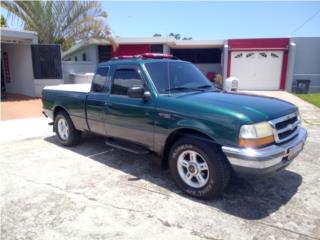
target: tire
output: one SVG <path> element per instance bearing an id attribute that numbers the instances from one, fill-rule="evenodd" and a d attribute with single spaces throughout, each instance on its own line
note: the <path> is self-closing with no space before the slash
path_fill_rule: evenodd
<path id="1" fill-rule="evenodd" d="M 183 191 L 192 196 L 203 199 L 212 199 L 218 197 L 223 192 L 229 181 L 231 172 L 231 169 L 224 154 L 219 148 L 208 142 L 199 140 L 191 137 L 183 137 L 176 142 L 172 147 L 169 156 L 169 164 L 171 173 L 174 180 Z"/>
<path id="2" fill-rule="evenodd" d="M 54 129 L 58 137 L 60 143 L 65 146 L 72 146 L 76 145 L 80 142 L 81 138 L 81 131 L 80 131 L 75 128 L 73 123 L 68 114 L 64 111 L 59 111 L 55 118 L 54 125 Z"/>

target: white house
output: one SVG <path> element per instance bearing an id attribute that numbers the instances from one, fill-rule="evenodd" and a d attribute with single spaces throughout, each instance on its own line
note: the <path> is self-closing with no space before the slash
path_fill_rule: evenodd
<path id="1" fill-rule="evenodd" d="M 16 30 L 5 28 L 0 28 L 1 40 L 1 82 L 2 88 L 7 92 L 21 94 L 29 96 L 41 96 L 42 88 L 47 85 L 54 85 L 63 83 L 61 71 L 61 62 L 60 45 L 44 45 L 38 44 L 38 37 L 36 32 Z"/>

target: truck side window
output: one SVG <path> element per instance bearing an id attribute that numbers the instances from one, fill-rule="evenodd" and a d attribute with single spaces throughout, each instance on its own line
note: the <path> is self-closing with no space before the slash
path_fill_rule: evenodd
<path id="1" fill-rule="evenodd" d="M 102 67 L 98 68 L 96 73 L 93 79 L 92 84 L 91 91 L 94 92 L 102 92 L 104 91 L 104 87 L 106 83 L 108 73 L 109 69 L 109 67 Z"/>
<path id="2" fill-rule="evenodd" d="M 116 71 L 114 75 L 113 85 L 112 87 L 111 94 L 118 95 L 125 95 L 126 97 L 128 89 L 134 87 L 143 87 L 144 85 L 140 75 L 139 74 L 136 69 L 120 69 Z"/>

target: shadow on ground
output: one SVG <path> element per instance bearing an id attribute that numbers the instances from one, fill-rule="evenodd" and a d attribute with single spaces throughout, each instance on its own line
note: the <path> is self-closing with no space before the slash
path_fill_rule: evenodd
<path id="1" fill-rule="evenodd" d="M 174 192 L 192 200 L 220 210 L 226 213 L 242 218 L 252 220 L 263 219 L 279 209 L 281 206 L 286 204 L 295 194 L 302 181 L 302 177 L 296 173 L 288 170 L 285 170 L 278 174 L 269 178 L 252 180 L 249 181 L 237 178 L 233 178 L 229 186 L 220 198 L 212 201 L 204 201 L 193 198 L 185 194 L 179 189 L 175 185 L 170 175 L 169 171 L 163 171 L 152 159 L 152 157 L 135 155 L 108 147 L 104 144 L 104 138 L 91 135 L 85 135 L 81 144 L 75 147 L 65 149 L 69 150 L 93 160 L 97 161 L 108 166 L 122 171 L 133 176 L 127 181 L 136 181 L 140 179 L 145 180 Z M 47 141 L 62 147 L 55 136 L 44 139 Z"/>

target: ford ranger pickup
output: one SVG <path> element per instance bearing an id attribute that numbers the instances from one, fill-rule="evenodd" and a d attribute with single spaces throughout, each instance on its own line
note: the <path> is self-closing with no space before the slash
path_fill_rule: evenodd
<path id="1" fill-rule="evenodd" d="M 53 120 L 53 128 L 61 144 L 65 146 L 72 146 L 80 142 L 82 132 L 89 132 L 105 136 L 107 145 L 137 154 L 153 154 L 164 168 L 168 167 L 174 180 L 181 189 L 192 196 L 205 199 L 213 198 L 222 193 L 229 181 L 231 173 L 246 177 L 265 176 L 277 173 L 289 165 L 302 150 L 307 137 L 307 131 L 302 127 L 298 108 L 291 103 L 273 98 L 217 90 L 192 63 L 179 60 L 168 54 L 147 54 L 135 56 L 123 56 L 99 64 L 91 84 L 70 84 L 45 87 L 42 93 L 44 114 Z"/>

